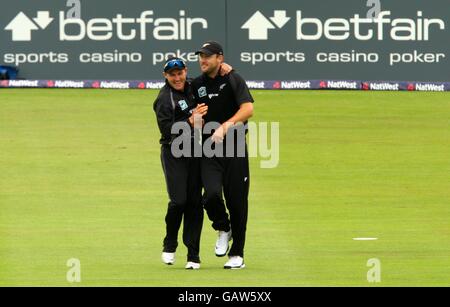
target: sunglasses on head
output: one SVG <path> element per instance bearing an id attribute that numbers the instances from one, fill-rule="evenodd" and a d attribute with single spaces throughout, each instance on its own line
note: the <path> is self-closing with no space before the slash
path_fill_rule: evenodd
<path id="1" fill-rule="evenodd" d="M 184 61 L 180 59 L 172 59 L 166 63 L 164 67 L 164 71 L 166 72 L 171 69 L 174 68 L 178 68 L 182 69 L 186 67 Z"/>

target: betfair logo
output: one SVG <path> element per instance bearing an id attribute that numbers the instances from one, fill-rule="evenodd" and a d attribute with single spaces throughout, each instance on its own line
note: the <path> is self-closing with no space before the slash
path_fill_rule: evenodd
<path id="1" fill-rule="evenodd" d="M 180 9 L 178 18 L 157 18 L 152 10 L 142 11 L 140 17 L 134 18 L 125 17 L 119 13 L 114 17 L 110 19 L 106 18 L 96 18 L 85 20 L 79 17 L 73 17 L 63 11 L 58 12 L 53 12 L 55 17 L 59 23 L 59 41 L 81 41 L 87 39 L 94 41 L 108 41 L 116 38 L 123 41 L 138 40 L 145 41 L 150 38 L 157 40 L 192 40 L 195 32 L 197 32 L 208 29 L 208 21 L 203 18 L 191 18 L 186 15 L 186 11 Z M 38 11 L 36 18 L 30 18 L 24 12 L 20 12 L 4 29 L 12 32 L 12 41 L 17 42 L 31 42 L 33 31 L 42 30 L 46 29 L 52 22 L 54 18 L 50 17 L 50 12 L 46 11 Z"/>
<path id="2" fill-rule="evenodd" d="M 275 10 L 273 17 L 268 18 L 259 11 L 255 13 L 242 25 L 241 29 L 248 29 L 249 33 L 249 40 L 268 40 L 268 36 L 269 30 L 278 28 L 282 29 L 291 18 L 286 16 L 286 11 L 279 10 Z"/>
<path id="3" fill-rule="evenodd" d="M 359 14 L 354 14 L 353 17 L 345 18 L 339 17 L 326 19 L 313 17 L 301 10 L 295 12 L 296 18 L 289 25 L 295 24 L 296 35 L 296 39 L 300 41 L 318 41 L 324 39 L 335 41 L 343 41 L 355 39 L 361 41 L 365 41 L 376 40 L 381 41 L 390 39 L 394 41 L 429 41 L 432 36 L 446 29 L 446 23 L 443 19 L 437 18 L 427 18 L 422 11 L 417 11 L 415 16 L 408 18 L 393 18 L 394 14 L 390 11 L 376 11 L 380 8 L 375 7 L 366 15 L 374 15 L 369 18 L 363 17 Z M 286 15 L 286 11 L 275 10 L 272 17 L 268 18 L 259 11 L 257 11 L 241 26 L 241 29 L 248 29 L 248 40 L 269 40 L 269 33 L 282 28 L 292 19 Z"/>
<path id="4" fill-rule="evenodd" d="M 21 42 L 31 41 L 32 37 L 32 32 L 38 30 L 42 29 L 43 30 L 47 28 L 54 19 L 50 17 L 50 13 L 47 11 L 38 11 L 36 17 L 30 19 L 24 12 L 20 12 L 4 29 L 12 32 L 12 40 L 15 41 L 23 41 Z"/>

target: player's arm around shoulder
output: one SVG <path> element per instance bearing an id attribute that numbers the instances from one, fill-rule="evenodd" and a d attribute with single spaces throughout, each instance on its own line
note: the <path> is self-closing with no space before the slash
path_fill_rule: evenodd
<path id="1" fill-rule="evenodd" d="M 254 115 L 254 100 L 245 81 L 237 72 L 233 70 L 229 75 L 229 82 L 232 88 L 235 98 L 236 102 L 239 106 L 239 112 L 235 115 L 240 115 L 236 118 L 234 117 L 229 121 L 240 122 L 244 122 L 250 118 Z"/>
<path id="2" fill-rule="evenodd" d="M 253 98 L 244 79 L 240 75 L 233 71 L 229 76 L 229 82 L 232 88 L 235 100 L 239 107 L 239 110 L 230 119 L 223 123 L 217 134 L 221 136 L 226 134 L 230 128 L 236 125 L 240 125 L 248 121 L 254 115 L 254 111 Z"/>
<path id="3" fill-rule="evenodd" d="M 233 91 L 236 101 L 238 105 L 249 103 L 253 104 L 254 100 L 251 94 L 246 82 L 243 77 L 233 70 L 229 75 L 229 82 Z"/>

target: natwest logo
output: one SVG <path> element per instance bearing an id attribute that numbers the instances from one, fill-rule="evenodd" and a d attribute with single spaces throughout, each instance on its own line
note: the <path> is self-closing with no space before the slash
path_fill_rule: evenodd
<path id="1" fill-rule="evenodd" d="M 143 11 L 138 17 L 126 17 L 121 14 L 117 14 L 114 18 L 95 18 L 88 20 L 84 20 L 81 18 L 68 18 L 63 10 L 59 12 L 59 41 L 81 41 L 87 39 L 95 41 L 107 41 L 114 38 L 125 41 L 138 40 L 144 41 L 150 38 L 157 40 L 192 40 L 194 32 L 200 30 L 208 28 L 208 23 L 206 19 L 197 17 L 192 18 L 186 16 L 185 10 L 180 10 L 177 18 L 155 18 L 153 10 Z M 21 11 L 4 29 L 11 31 L 13 41 L 32 41 L 32 32 L 41 29 L 45 29 L 54 20 L 50 16 L 50 12 L 39 11 L 36 18 L 31 19 Z"/>

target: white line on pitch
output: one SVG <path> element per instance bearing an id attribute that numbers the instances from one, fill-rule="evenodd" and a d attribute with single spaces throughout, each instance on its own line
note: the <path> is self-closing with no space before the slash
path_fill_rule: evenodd
<path id="1" fill-rule="evenodd" d="M 353 240 L 358 241 L 374 241 L 379 239 L 377 238 L 353 238 Z"/>

